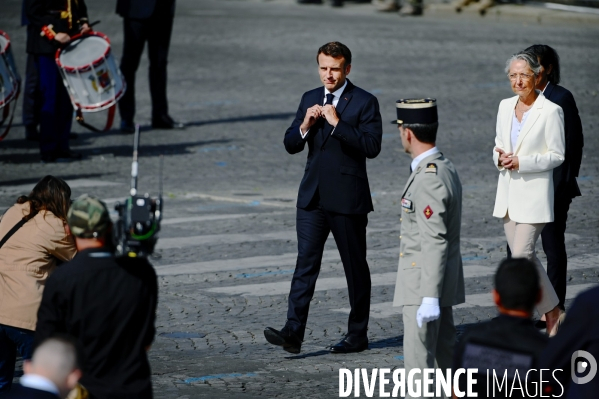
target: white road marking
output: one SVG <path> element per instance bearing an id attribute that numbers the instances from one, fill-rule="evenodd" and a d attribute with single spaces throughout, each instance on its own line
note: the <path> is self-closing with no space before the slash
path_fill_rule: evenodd
<path id="1" fill-rule="evenodd" d="M 287 294 L 288 292 L 290 279 L 286 278 L 284 281 L 230 286 L 210 288 L 204 291 L 215 293 L 221 293 L 231 295 L 254 296 L 274 295 Z M 318 278 L 316 285 L 316 291 L 321 291 L 333 289 L 347 289 L 346 277 L 342 275 L 338 277 Z M 464 265 L 464 272 L 465 278 L 492 276 L 496 271 L 496 266 Z M 373 274 L 371 276 L 372 286 L 380 286 L 395 285 L 396 277 L 396 271 L 387 273 Z M 589 263 L 585 261 L 583 262 L 570 262 L 569 266 L 569 270 L 583 269 L 589 267 Z"/>
<path id="2" fill-rule="evenodd" d="M 155 266 L 157 274 L 161 276 L 173 275 L 200 274 L 214 272 L 235 271 L 249 269 L 261 269 L 269 267 L 291 267 L 295 266 L 297 256 L 297 252 L 278 255 L 273 255 L 249 257 L 245 258 L 223 259 L 211 261 Z M 368 251 L 369 258 L 376 256 L 383 256 L 398 257 L 399 248 L 388 248 L 390 249 L 374 250 Z M 322 262 L 340 262 L 339 252 L 336 250 L 324 250 Z"/>
<path id="3" fill-rule="evenodd" d="M 285 295 L 289 293 L 290 283 L 290 278 L 283 281 L 258 284 L 252 284 L 224 287 L 217 287 L 204 290 L 208 292 L 232 295 L 253 296 Z M 340 278 L 335 277 L 331 278 L 321 278 L 316 281 L 316 291 L 323 291 L 335 289 L 346 289 L 347 285 L 345 277 Z M 371 276 L 371 280 L 372 286 L 389 285 L 390 280 L 395 281 L 396 272 L 376 274 Z"/>
<path id="4" fill-rule="evenodd" d="M 251 242 L 274 240 L 296 240 L 296 231 L 281 231 L 283 232 L 278 232 L 259 234 L 254 234 L 250 233 L 244 234 L 227 234 L 203 235 L 186 237 L 164 238 L 159 239 L 156 247 L 161 250 L 175 248 L 181 248 L 193 246 L 224 244 L 233 244 Z"/>
<path id="5" fill-rule="evenodd" d="M 392 302 L 385 302 L 383 303 L 371 304 L 370 317 L 377 318 L 386 318 L 402 315 L 402 307 L 393 307 Z M 488 307 L 494 307 L 495 305 L 490 291 L 489 293 L 466 295 L 466 302 L 453 307 L 455 308 Z M 597 286 L 597 284 L 579 284 L 577 285 L 568 285 L 567 288 L 566 299 L 573 299 L 580 293 L 586 290 Z M 332 309 L 332 311 L 349 314 L 351 308 L 342 308 L 340 309 Z"/>
<path id="6" fill-rule="evenodd" d="M 284 214 L 290 213 L 281 211 L 280 212 L 258 213 L 230 214 L 215 214 L 195 216 L 184 217 L 174 218 L 169 218 L 162 220 L 161 224 L 162 226 L 167 225 L 179 224 L 191 222 L 200 222 L 217 220 L 236 219 L 244 218 L 248 217 L 271 216 L 279 215 Z"/>
<path id="7" fill-rule="evenodd" d="M 102 187 L 120 185 L 125 183 L 102 181 L 104 180 L 82 179 L 75 179 L 73 180 L 67 180 L 66 182 L 70 188 Z M 34 187 L 36 183 L 31 183 L 27 184 L 7 186 L 0 186 L 0 194 L 7 195 L 17 195 L 21 194 L 25 195 L 29 193 Z"/>
<path id="8" fill-rule="evenodd" d="M 161 250 L 165 249 L 182 248 L 192 246 L 226 244 L 232 244 L 273 240 L 287 240 L 297 242 L 297 234 L 295 230 L 282 231 L 269 233 L 256 234 L 254 233 L 236 234 L 225 234 L 203 235 L 183 237 L 159 238 L 156 248 Z M 395 231 L 395 228 L 368 228 L 367 233 L 391 231 Z M 329 240 L 333 238 L 329 233 Z"/>

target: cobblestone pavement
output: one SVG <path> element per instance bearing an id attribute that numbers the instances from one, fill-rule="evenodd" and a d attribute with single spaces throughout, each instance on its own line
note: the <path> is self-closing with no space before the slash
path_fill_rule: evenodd
<path id="1" fill-rule="evenodd" d="M 164 154 L 165 219 L 156 255 L 151 259 L 159 274 L 160 294 L 156 339 L 150 354 L 156 398 L 329 398 L 339 396 L 338 368 L 403 368 L 401 309 L 391 307 L 399 244 L 399 192 L 408 176 L 409 157 L 403 153 L 395 126 L 384 124 L 383 152 L 368 164 L 375 211 L 369 215 L 368 256 L 373 282 L 371 320 L 369 328 L 370 350 L 353 355 L 330 355 L 324 348 L 339 341 L 345 331 L 349 304 L 342 267 L 333 240 L 327 243 L 323 265 L 311 309 L 307 335 L 300 355 L 293 356 L 265 342 L 262 332 L 266 326 L 281 328 L 285 321 L 287 296 L 296 256 L 294 203 L 306 155 L 288 156 L 281 142 L 303 92 L 319 85 L 314 57 L 318 46 L 333 39 L 347 43 L 354 55 L 351 81 L 378 96 L 384 120 L 394 119 L 394 101 L 401 97 L 430 96 L 438 98 L 440 122 L 438 147 L 456 164 L 464 187 L 462 246 L 465 267 L 467 302 L 453 310 L 460 328 L 494 316 L 490 295 L 493 271 L 506 252 L 501 222 L 491 217 L 497 179 L 491 158 L 498 101 L 512 95 L 503 68 L 509 55 L 535 42 L 552 44 L 561 53 L 563 85 L 573 91 L 581 113 L 585 135 L 585 153 L 579 181 L 583 195 L 571 204 L 567 241 L 570 261 L 568 299 L 599 281 L 597 190 L 599 167 L 597 156 L 599 116 L 597 112 L 599 17 L 518 6 L 500 7 L 483 19 L 472 13 L 454 14 L 446 4 L 432 4 L 423 18 L 411 19 L 375 12 L 371 6 L 350 3 L 340 11 L 327 6 L 301 6 L 292 1 L 179 0 L 170 54 L 169 89 L 171 114 L 189 124 L 187 130 L 174 132 L 149 129 L 150 105 L 146 78 L 147 62 L 143 59 L 137 83 L 138 120 L 143 126 L 140 154 L 140 189 L 155 195 L 158 189 L 158 155 Z M 67 178 L 75 196 L 88 191 L 113 203 L 128 193 L 132 137 L 114 130 L 97 135 L 74 126 L 80 137 L 71 146 L 85 155 L 81 163 L 41 165 L 36 145 L 24 140 L 24 128 L 18 124 L 0 146 L 0 209 L 4 209 L 46 173 Z M 91 20 L 101 19 L 97 29 L 109 35 L 117 59 L 122 51 L 121 21 L 114 13 L 114 3 L 88 0 Z M 20 0 L 2 0 L 0 27 L 11 35 L 17 64 L 24 70 L 24 29 L 19 26 Z M 87 118 L 101 124 L 101 114 Z"/>

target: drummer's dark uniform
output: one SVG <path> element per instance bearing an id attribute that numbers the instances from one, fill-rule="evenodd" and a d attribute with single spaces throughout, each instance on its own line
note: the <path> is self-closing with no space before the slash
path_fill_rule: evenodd
<path id="1" fill-rule="evenodd" d="M 167 86 L 167 60 L 175 10 L 175 0 L 117 0 L 117 13 L 123 17 L 124 33 L 123 53 L 120 67 L 128 86 L 125 93 L 119 102 L 119 110 L 122 120 L 132 126 L 135 113 L 135 77 L 146 41 L 148 45 L 149 71 L 149 78 L 152 107 L 152 120 L 154 121 L 168 115 Z"/>
<path id="2" fill-rule="evenodd" d="M 54 59 L 56 51 L 60 46 L 59 42 L 41 35 L 43 28 L 52 25 L 52 30 L 56 33 L 66 33 L 72 36 L 79 32 L 80 24 L 87 22 L 87 9 L 84 0 L 26 0 L 25 5 L 26 15 L 29 20 L 27 44 L 27 52 L 35 56 L 35 61 L 39 76 L 39 85 L 41 94 L 40 131 L 40 150 L 42 161 L 51 161 L 57 158 L 68 157 L 64 155 L 69 153 L 69 136 L 71 128 L 73 109 L 67 92 Z"/>

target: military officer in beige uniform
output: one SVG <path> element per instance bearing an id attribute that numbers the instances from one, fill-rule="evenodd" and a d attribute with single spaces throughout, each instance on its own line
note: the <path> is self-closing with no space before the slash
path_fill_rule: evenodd
<path id="1" fill-rule="evenodd" d="M 436 100 L 432 99 L 397 100 L 397 120 L 392 122 L 398 125 L 404 150 L 413 158 L 411 166 L 412 172 L 402 192 L 401 203 L 401 215 L 400 255 L 393 306 L 403 306 L 404 340 L 403 345 L 406 376 L 410 369 L 439 368 L 444 370 L 452 366 L 453 350 L 456 336 L 452 312 L 452 306 L 465 302 L 463 270 L 460 249 L 460 237 L 462 189 L 458 175 L 453 165 L 435 146 L 438 124 Z"/>

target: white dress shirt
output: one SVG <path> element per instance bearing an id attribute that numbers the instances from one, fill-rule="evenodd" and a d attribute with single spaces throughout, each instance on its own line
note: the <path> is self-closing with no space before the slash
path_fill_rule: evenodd
<path id="1" fill-rule="evenodd" d="M 437 148 L 436 146 L 422 153 L 412 160 L 411 165 L 411 171 L 415 171 L 419 163 L 424 159 L 429 156 L 440 152 Z"/>
<path id="2" fill-rule="evenodd" d="M 332 93 L 325 87 L 324 90 L 324 94 L 322 103 L 323 107 L 326 103 L 326 95 L 328 94 L 333 94 L 333 99 L 332 104 L 335 108 L 336 107 L 340 99 L 340 97 L 347 85 L 347 80 L 346 80 L 343 86 L 334 92 Z M 309 132 L 309 130 L 304 133 L 302 132 L 300 127 L 300 133 L 302 137 L 302 139 L 305 139 Z M 330 133 L 332 134 L 334 130 L 335 129 Z"/>
<path id="3" fill-rule="evenodd" d="M 42 376 L 33 374 L 25 374 L 20 378 L 19 382 L 21 386 L 25 387 L 44 391 L 52 393 L 59 396 L 59 391 L 56 385 L 50 380 Z"/>

